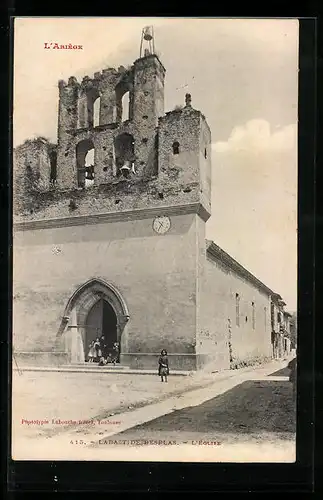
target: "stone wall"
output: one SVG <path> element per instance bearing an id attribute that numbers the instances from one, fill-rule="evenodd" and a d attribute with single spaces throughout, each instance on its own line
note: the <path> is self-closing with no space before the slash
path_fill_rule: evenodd
<path id="1" fill-rule="evenodd" d="M 135 169 L 137 176 L 157 174 L 156 141 L 156 128 L 158 124 L 158 119 L 164 112 L 164 81 L 165 69 L 156 56 L 151 55 L 137 60 L 131 68 L 127 70 L 121 66 L 118 70 L 111 68 L 95 73 L 94 79 L 86 76 L 80 84 L 74 77 L 70 77 L 67 84 L 63 81 L 59 81 L 58 154 L 58 187 L 62 189 L 71 189 L 77 187 L 77 172 L 76 149 L 80 141 L 88 140 L 95 149 L 95 183 L 109 182 L 113 178 L 113 174 L 109 159 L 113 157 L 113 141 L 116 136 L 126 132 L 133 135 L 134 141 Z M 122 96 L 129 91 L 129 119 L 122 122 Z M 98 124 L 94 123 L 93 109 L 95 100 L 100 98 L 100 115 Z"/>
<path id="2" fill-rule="evenodd" d="M 56 336 L 67 302 L 76 289 L 91 278 L 99 277 L 115 285 L 126 301 L 131 317 L 121 338 L 121 351 L 134 359 L 142 353 L 143 358 L 149 354 L 154 357 L 163 347 L 173 354 L 193 356 L 194 352 L 196 326 L 196 214 L 172 216 L 171 230 L 165 235 L 156 235 L 152 228 L 152 219 L 108 223 L 16 232 L 14 236 L 14 347 L 16 351 L 30 352 L 54 349 Z"/>
<path id="3" fill-rule="evenodd" d="M 197 352 L 207 354 L 207 362 L 212 363 L 216 369 L 228 368 L 230 364 L 248 363 L 266 358 L 271 356 L 270 301 L 270 296 L 256 288 L 253 284 L 238 275 L 225 265 L 207 256 L 205 263 L 205 270 L 201 278 L 202 283 L 200 323 L 197 335 Z M 240 301 L 239 312 L 239 327 L 237 323 L 236 294 L 239 294 Z M 252 303 L 254 303 L 255 316 L 253 321 Z"/>
<path id="4" fill-rule="evenodd" d="M 211 137 L 208 127 L 202 114 L 190 106 L 185 106 L 183 109 L 175 110 L 166 114 L 167 115 L 159 120 L 159 141 L 158 164 L 159 180 L 161 185 L 171 183 L 176 186 L 181 186 L 188 192 L 198 186 L 198 198 L 206 211 L 210 214 L 211 210 L 210 198 L 211 196 L 211 163 L 210 159 Z M 178 154 L 174 154 L 173 146 L 178 143 Z M 207 149 L 207 159 L 204 158 L 204 150 Z"/>
<path id="5" fill-rule="evenodd" d="M 47 193 L 51 188 L 50 182 L 51 178 L 51 169 L 50 152 L 56 150 L 56 146 L 52 144 L 44 138 L 39 138 L 32 140 L 28 140 L 13 150 L 13 180 L 14 212 L 21 213 L 27 209 L 29 211 L 33 209 L 33 197 L 34 193 Z"/>
<path id="6" fill-rule="evenodd" d="M 111 213 L 120 213 L 130 210 L 156 207 L 162 209 L 171 206 L 177 206 L 199 202 L 199 186 L 189 183 L 185 184 L 173 185 L 170 179 L 167 183 L 156 179 L 149 181 L 141 181 L 133 182 L 125 180 L 82 190 L 75 189 L 67 191 L 53 190 L 45 193 L 35 192 L 26 197 L 23 207 L 15 203 L 15 222 L 35 221 L 47 219 Z"/>

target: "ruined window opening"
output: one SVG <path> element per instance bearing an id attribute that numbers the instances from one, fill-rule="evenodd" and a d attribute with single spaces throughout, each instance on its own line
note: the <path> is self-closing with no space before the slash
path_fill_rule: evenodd
<path id="1" fill-rule="evenodd" d="M 101 98 L 99 97 L 97 97 L 94 102 L 93 105 L 93 127 L 96 127 L 100 125 L 100 114 Z"/>
<path id="2" fill-rule="evenodd" d="M 147 120 L 148 119 L 148 115 L 143 115 L 143 119 Z"/>
<path id="3" fill-rule="evenodd" d="M 50 182 L 51 184 L 55 184 L 57 179 L 57 153 L 56 151 L 52 151 L 50 154 Z"/>
<path id="4" fill-rule="evenodd" d="M 131 117 L 130 108 L 130 90 L 128 85 L 124 83 L 120 83 L 120 84 L 116 86 L 115 90 L 116 100 L 116 114 L 115 121 L 120 122 L 128 121 Z"/>
<path id="5" fill-rule="evenodd" d="M 277 316 L 277 322 L 280 323 L 281 323 L 281 315 L 278 311 Z"/>
<path id="6" fill-rule="evenodd" d="M 236 293 L 236 326 L 240 327 L 240 298 L 238 293 Z"/>
<path id="7" fill-rule="evenodd" d="M 125 93 L 122 98 L 122 114 L 121 121 L 123 122 L 129 120 L 129 113 L 130 99 L 130 95 L 129 91 Z"/>
<path id="8" fill-rule="evenodd" d="M 87 152 L 85 159 L 85 187 L 89 187 L 93 185 L 94 183 L 94 147 Z"/>
<path id="9" fill-rule="evenodd" d="M 148 138 L 143 138 L 142 141 L 142 143 L 146 144 L 148 142 Z"/>
<path id="10" fill-rule="evenodd" d="M 173 154 L 176 155 L 174 154 L 179 154 L 179 149 L 180 145 L 179 142 L 175 141 L 172 145 Z"/>
<path id="11" fill-rule="evenodd" d="M 128 177 L 131 171 L 134 173 L 135 171 L 134 166 L 135 158 L 134 147 L 135 143 L 132 135 L 128 133 L 122 133 L 115 138 L 114 145 L 115 159 L 116 173 L 117 177 L 121 176 Z"/>
<path id="12" fill-rule="evenodd" d="M 99 125 L 99 121 L 100 109 L 101 100 L 100 95 L 98 89 L 94 88 L 90 89 L 92 90 L 87 91 L 87 109 L 88 123 L 88 127 L 91 128 Z"/>
<path id="13" fill-rule="evenodd" d="M 255 304 L 256 303 L 252 302 L 252 328 L 255 329 L 255 320 L 256 322 L 255 313 Z"/>
<path id="14" fill-rule="evenodd" d="M 78 187 L 85 188 L 92 186 L 94 182 L 94 143 L 90 140 L 86 139 L 79 142 L 76 147 L 77 176 L 77 181 Z"/>
<path id="15" fill-rule="evenodd" d="M 205 147 L 204 152 L 204 156 L 206 160 L 207 158 L 207 150 Z"/>

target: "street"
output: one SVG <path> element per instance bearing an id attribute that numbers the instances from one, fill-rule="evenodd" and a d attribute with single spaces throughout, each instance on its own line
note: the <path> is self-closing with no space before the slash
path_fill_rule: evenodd
<path id="1" fill-rule="evenodd" d="M 186 443 L 202 441 L 225 444 L 242 443 L 273 443 L 279 441 L 283 444 L 294 440 L 295 432 L 295 413 L 292 398 L 292 391 L 290 382 L 282 375 L 260 380 L 250 380 L 238 385 L 230 390 L 197 406 L 191 407 L 176 411 L 114 436 L 115 443 L 119 440 L 174 440 Z"/>
<path id="2" fill-rule="evenodd" d="M 40 388 L 40 379 L 30 379 L 28 394 L 23 389 L 22 378 L 17 384 L 22 394 L 15 394 L 13 418 L 13 454 L 17 460 L 21 457 L 40 459 L 102 460 L 231 461 L 295 461 L 295 409 L 292 397 L 292 389 L 285 363 L 272 362 L 268 365 L 209 376 L 202 380 L 183 377 L 170 379 L 169 385 L 160 383 L 158 377 L 143 375 L 134 376 L 110 374 L 104 378 L 87 374 L 81 376 L 89 382 L 76 391 L 78 374 L 63 374 L 67 379 L 60 395 L 58 386 L 53 400 L 53 380 L 62 382 L 61 374 L 41 374 L 43 386 L 45 390 L 45 378 L 52 381 L 51 399 L 48 390 L 44 397 L 34 391 Z M 90 405 L 83 405 L 89 395 Z M 92 385 L 95 380 L 98 385 L 94 391 Z M 68 394 L 71 390 L 75 392 L 74 396 Z"/>

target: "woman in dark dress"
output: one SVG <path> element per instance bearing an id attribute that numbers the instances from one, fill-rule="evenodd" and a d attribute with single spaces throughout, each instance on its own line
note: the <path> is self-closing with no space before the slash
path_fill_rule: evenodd
<path id="1" fill-rule="evenodd" d="M 159 365 L 158 373 L 161 378 L 161 380 L 163 383 L 165 378 L 165 382 L 167 382 L 167 378 L 169 374 L 169 366 L 168 362 L 167 351 L 166 350 L 162 350 L 158 361 Z"/>
<path id="2" fill-rule="evenodd" d="M 120 362 L 119 357 L 119 350 L 120 352 L 119 342 L 114 342 L 113 347 L 113 354 L 112 361 L 114 365 Z"/>

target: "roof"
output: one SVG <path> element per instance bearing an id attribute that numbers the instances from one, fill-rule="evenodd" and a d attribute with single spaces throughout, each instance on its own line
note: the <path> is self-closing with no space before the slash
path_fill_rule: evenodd
<path id="1" fill-rule="evenodd" d="M 240 276 L 246 279 L 255 286 L 269 295 L 276 299 L 281 296 L 276 293 L 268 287 L 257 278 L 245 268 L 234 259 L 211 240 L 206 240 L 206 250 L 207 252 L 213 260 L 219 261 L 234 271 Z"/>

